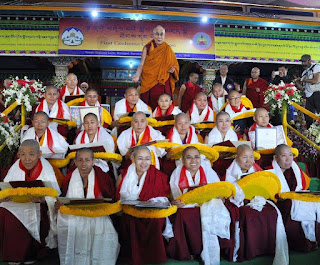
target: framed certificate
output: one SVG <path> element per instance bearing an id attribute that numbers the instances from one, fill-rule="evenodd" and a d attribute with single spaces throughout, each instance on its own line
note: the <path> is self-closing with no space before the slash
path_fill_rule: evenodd
<path id="1" fill-rule="evenodd" d="M 276 148 L 277 144 L 277 129 L 275 128 L 271 128 L 259 127 L 261 128 L 256 128 L 256 134 L 255 141 L 256 139 L 255 148 L 257 150 L 268 149 L 272 149 Z"/>

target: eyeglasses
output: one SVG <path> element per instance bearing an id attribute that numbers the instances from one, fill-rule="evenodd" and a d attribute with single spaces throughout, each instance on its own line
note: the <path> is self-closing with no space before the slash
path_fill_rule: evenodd
<path id="1" fill-rule="evenodd" d="M 154 33 L 154 35 L 160 37 L 158 36 L 163 37 L 165 35 L 162 31 L 162 33 L 155 32 L 157 33 Z"/>
<path id="2" fill-rule="evenodd" d="M 165 100 L 159 99 L 159 102 L 170 102 L 170 100 L 168 99 Z"/>
<path id="3" fill-rule="evenodd" d="M 98 95 L 90 95 L 86 97 L 89 98 L 91 99 L 92 98 L 98 98 Z"/>

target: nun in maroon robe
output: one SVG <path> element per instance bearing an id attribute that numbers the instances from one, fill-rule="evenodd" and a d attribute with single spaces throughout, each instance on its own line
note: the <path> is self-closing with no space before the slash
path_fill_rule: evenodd
<path id="1" fill-rule="evenodd" d="M 119 220 L 120 224 L 118 235 L 121 247 L 119 257 L 121 262 L 133 264 L 166 263 L 167 259 L 164 238 L 162 234 L 166 227 L 166 218 L 137 218 L 124 213 Z M 149 149 L 144 146 L 140 146 L 134 149 L 132 156 L 133 162 L 126 170 L 122 176 L 120 175 L 117 181 L 117 199 L 126 200 L 134 200 L 147 201 L 153 198 L 160 201 L 168 201 L 170 190 L 167 175 L 156 169 L 151 163 L 151 155 Z"/>
<path id="2" fill-rule="evenodd" d="M 1 257 L 3 261 L 16 262 L 22 262 L 35 261 L 46 256 L 46 239 L 49 231 L 50 225 L 48 214 L 48 207 L 44 198 L 40 199 L 31 199 L 30 203 L 22 203 L 10 202 L 10 198 L 6 198 L 0 201 L 0 237 Z M 24 141 L 19 148 L 18 156 L 21 157 L 12 166 L 4 179 L 4 182 L 17 181 L 33 181 L 37 180 L 46 181 L 50 181 L 52 186 L 60 193 L 60 191 L 54 171 L 52 167 L 48 161 L 41 157 L 40 145 L 37 141 L 29 139 Z M 39 213 L 40 219 L 40 225 L 39 236 L 37 236 L 37 229 L 32 225 L 34 216 L 38 216 Z M 34 234 L 30 234 L 29 229 Z M 28 224 L 28 230 L 25 224 Z M 38 203 L 41 206 L 38 208 Z"/>

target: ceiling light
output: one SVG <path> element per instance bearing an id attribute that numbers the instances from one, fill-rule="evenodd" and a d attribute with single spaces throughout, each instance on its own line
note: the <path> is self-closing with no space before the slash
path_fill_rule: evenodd
<path id="1" fill-rule="evenodd" d="M 98 14 L 97 10 L 93 10 L 91 13 L 92 18 L 93 17 L 97 17 L 98 15 Z"/>
<path id="2" fill-rule="evenodd" d="M 207 23 L 208 22 L 208 18 L 209 17 L 206 16 L 202 17 L 201 21 L 204 23 Z"/>

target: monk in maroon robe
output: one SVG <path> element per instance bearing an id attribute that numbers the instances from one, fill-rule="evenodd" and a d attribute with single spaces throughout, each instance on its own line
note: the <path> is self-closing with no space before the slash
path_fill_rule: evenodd
<path id="1" fill-rule="evenodd" d="M 202 88 L 198 85 L 197 84 L 198 78 L 199 80 L 199 75 L 196 73 L 191 73 L 189 76 L 189 81 L 185 82 L 180 88 L 178 100 L 178 104 L 180 109 L 185 113 L 189 110 L 192 105 L 195 98 L 198 93 L 202 92 Z"/>
<path id="2" fill-rule="evenodd" d="M 120 260 L 125 263 L 134 264 L 164 263 L 167 262 L 166 250 L 162 233 L 166 225 L 166 218 L 155 219 L 145 218 L 137 218 L 123 213 L 120 220 L 119 239 L 121 247 L 120 252 Z M 117 182 L 117 199 L 126 200 L 136 200 L 147 201 L 151 199 L 168 201 L 170 190 L 167 174 L 166 175 L 151 165 L 151 155 L 149 149 L 144 146 L 139 146 L 134 149 L 132 156 L 133 162 L 127 169 L 124 174 L 119 176 Z"/>
<path id="3" fill-rule="evenodd" d="M 179 79 L 179 65 L 175 55 L 170 46 L 164 41 L 165 35 L 165 29 L 159 25 L 153 29 L 153 40 L 146 44 L 143 49 L 140 63 L 135 74 L 132 79 L 133 82 L 138 82 L 141 75 L 140 96 L 141 99 L 154 110 L 157 106 L 157 100 L 161 94 L 166 93 L 172 96 L 172 94 L 175 88 L 175 84 Z"/>
<path id="4" fill-rule="evenodd" d="M 256 67 L 254 67 L 251 71 L 251 77 L 246 80 L 243 88 L 242 95 L 246 95 L 251 101 L 253 105 L 254 108 L 260 108 L 264 107 L 264 93 L 266 90 L 268 86 L 267 82 L 263 79 L 259 77 L 260 73 L 260 69 Z"/>

